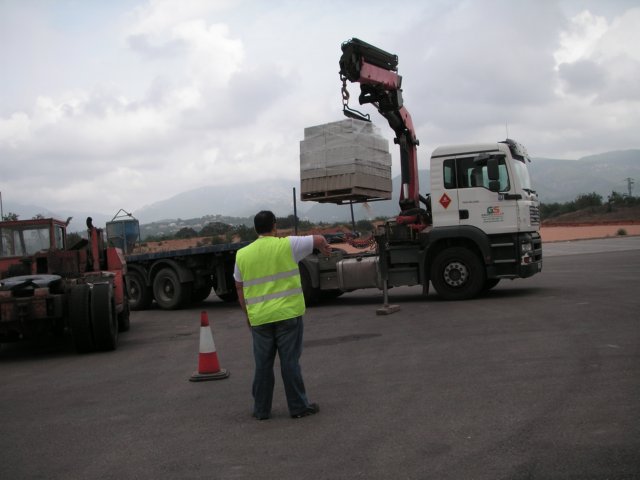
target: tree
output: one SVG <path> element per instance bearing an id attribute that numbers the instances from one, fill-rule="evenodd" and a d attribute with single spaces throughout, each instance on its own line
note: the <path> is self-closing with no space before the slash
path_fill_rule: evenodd
<path id="1" fill-rule="evenodd" d="M 257 238 L 257 234 L 253 228 L 250 228 L 244 225 L 239 225 L 234 228 L 235 234 L 239 237 L 241 241 L 252 241 Z"/>
<path id="2" fill-rule="evenodd" d="M 607 203 L 616 205 L 620 205 L 624 203 L 624 196 L 618 192 L 612 191 L 612 193 L 608 196 Z"/>
<path id="3" fill-rule="evenodd" d="M 290 215 L 286 217 L 278 217 L 277 216 L 276 221 L 278 228 L 283 229 L 287 229 L 294 228 L 295 224 L 295 217 L 294 215 Z"/>
<path id="4" fill-rule="evenodd" d="M 184 239 L 193 238 L 197 236 L 197 232 L 192 228 L 188 227 L 181 228 L 175 235 L 176 240 L 177 239 Z"/>
<path id="5" fill-rule="evenodd" d="M 370 231 L 374 230 L 374 226 L 372 222 L 368 220 L 358 220 L 355 224 L 356 230 L 361 231 Z"/>
<path id="6" fill-rule="evenodd" d="M 585 208 L 592 207 L 602 206 L 602 196 L 594 192 L 592 193 L 579 195 L 574 202 L 576 210 L 580 210 Z"/>
<path id="7" fill-rule="evenodd" d="M 228 224 L 221 222 L 210 222 L 203 227 L 200 232 L 200 236 L 216 236 L 223 235 L 232 230 L 232 226 Z"/>
<path id="8" fill-rule="evenodd" d="M 66 248 L 69 249 L 73 246 L 75 245 L 82 240 L 82 237 L 77 233 L 73 232 L 71 233 L 67 233 L 66 240 Z"/>
<path id="9" fill-rule="evenodd" d="M 12 212 L 8 212 L 7 214 L 3 216 L 2 220 L 5 221 L 17 221 L 19 216 L 19 215 Z"/>

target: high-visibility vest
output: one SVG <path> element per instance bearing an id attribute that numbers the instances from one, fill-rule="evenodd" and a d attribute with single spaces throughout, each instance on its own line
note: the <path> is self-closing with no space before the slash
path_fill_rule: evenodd
<path id="1" fill-rule="evenodd" d="M 290 319 L 303 315 L 305 311 L 305 306 L 298 264 L 294 261 L 290 242 L 288 238 L 266 236 L 237 251 L 236 262 L 242 277 L 244 297 L 250 324 L 254 326 Z"/>

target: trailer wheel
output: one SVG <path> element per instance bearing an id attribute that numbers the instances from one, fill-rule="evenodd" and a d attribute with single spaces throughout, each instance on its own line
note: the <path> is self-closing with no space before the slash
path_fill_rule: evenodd
<path id="1" fill-rule="evenodd" d="M 148 309 L 151 304 L 153 297 L 151 288 L 146 285 L 144 279 L 140 273 L 133 271 L 126 275 L 129 297 L 129 306 L 132 311 Z"/>
<path id="2" fill-rule="evenodd" d="M 299 264 L 299 268 L 303 293 L 306 306 L 310 306 L 318 303 L 320 299 L 321 293 L 320 288 L 313 287 L 310 274 L 306 266 Z"/>
<path id="3" fill-rule="evenodd" d="M 155 300 L 162 309 L 170 310 L 177 309 L 186 304 L 191 300 L 191 291 L 190 284 L 181 283 L 175 271 L 170 268 L 164 268 L 158 272 L 154 279 L 153 284 L 153 289 Z"/>
<path id="4" fill-rule="evenodd" d="M 431 269 L 431 281 L 438 294 L 446 300 L 461 300 L 473 298 L 481 292 L 485 284 L 486 274 L 483 264 L 477 255 L 465 248 L 459 247 L 451 247 L 442 251 L 435 257 Z"/>
<path id="5" fill-rule="evenodd" d="M 75 347 L 78 353 L 87 353 L 93 351 L 95 348 L 92 331 L 90 303 L 90 287 L 86 284 L 80 284 L 72 287 L 69 293 L 68 300 L 68 315 L 74 341 Z"/>
<path id="6" fill-rule="evenodd" d="M 116 349 L 118 334 L 118 322 L 112 285 L 108 283 L 94 284 L 91 299 L 92 324 L 95 344 L 97 349 L 107 351 Z"/>

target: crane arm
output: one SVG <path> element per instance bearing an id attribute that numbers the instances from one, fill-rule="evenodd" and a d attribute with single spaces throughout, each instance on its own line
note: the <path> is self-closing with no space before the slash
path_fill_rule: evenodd
<path id="1" fill-rule="evenodd" d="M 369 121 L 368 116 L 348 107 L 349 94 L 346 90 L 346 80 L 360 83 L 361 92 L 359 96 L 359 104 L 371 103 L 388 122 L 396 135 L 394 142 L 400 146 L 401 177 L 400 208 L 403 213 L 418 208 L 420 199 L 417 160 L 417 140 L 411 116 L 403 104 L 401 84 L 403 79 L 397 72 L 398 57 L 360 40 L 355 38 L 342 43 L 342 55 L 340 59 L 340 74 L 343 84 L 343 111 L 346 116 Z"/>

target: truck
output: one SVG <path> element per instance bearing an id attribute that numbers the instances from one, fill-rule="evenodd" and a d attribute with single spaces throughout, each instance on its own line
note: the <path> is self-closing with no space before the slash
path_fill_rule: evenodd
<path id="1" fill-rule="evenodd" d="M 430 194 L 420 195 L 418 179 L 417 148 L 419 144 L 410 114 L 404 105 L 401 86 L 402 78 L 398 73 L 398 57 L 356 38 L 342 43 L 342 54 L 339 62 L 342 85 L 343 112 L 347 117 L 361 121 L 370 121 L 369 116 L 350 107 L 347 81 L 360 84 L 359 104 L 372 104 L 386 120 L 396 135 L 394 141 L 400 148 L 401 183 L 398 215 L 378 226 L 374 232 L 375 251 L 360 253 L 333 252 L 330 257 L 314 254 L 304 259 L 300 265 L 305 298 L 312 303 L 322 298 L 362 288 L 377 288 L 384 291 L 386 305 L 388 287 L 422 285 L 425 296 L 431 284 L 442 299 L 463 300 L 473 298 L 497 285 L 500 280 L 529 277 L 542 271 L 539 201 L 531 183 L 527 165 L 531 160 L 524 146 L 511 139 L 497 142 L 437 147 L 430 157 Z M 326 195 L 327 202 L 339 203 L 367 201 L 347 195 Z"/>
<path id="2" fill-rule="evenodd" d="M 355 38 L 343 43 L 339 65 L 342 84 L 343 112 L 347 117 L 360 121 L 370 121 L 369 116 L 349 107 L 347 81 L 360 83 L 360 104 L 373 104 L 397 135 L 395 141 L 400 148 L 401 184 L 399 214 L 376 228 L 370 240 L 362 240 L 375 246 L 375 251 L 348 253 L 337 247 L 329 257 L 316 252 L 303 259 L 299 265 L 304 296 L 308 305 L 357 289 L 376 288 L 383 290 L 386 304 L 388 287 L 421 285 L 426 295 L 431 283 L 440 297 L 449 300 L 460 300 L 472 298 L 494 287 L 502 279 L 526 278 L 542 270 L 539 203 L 532 186 L 526 164 L 531 161 L 524 147 L 511 139 L 494 143 L 438 147 L 431 156 L 431 193 L 423 196 L 419 190 L 417 156 L 418 141 L 410 114 L 403 105 L 401 77 L 397 72 L 398 57 Z M 250 242 L 231 243 L 149 253 L 136 253 L 133 248 L 139 235 L 139 224 L 131 215 L 118 213 L 106 226 L 109 243 L 124 249 L 127 266 L 126 281 L 132 310 L 147 309 L 153 301 L 162 309 L 176 309 L 207 298 L 213 288 L 220 299 L 230 302 L 238 300 L 233 275 L 236 252 Z M 333 203 L 368 201 L 368 196 L 331 195 L 323 197 Z"/>
<path id="3" fill-rule="evenodd" d="M 71 334 L 78 353 L 116 350 L 119 333 L 130 329 L 128 300 L 125 287 L 126 263 L 120 250 L 105 245 L 102 229 L 94 227 L 90 216 L 87 220 L 87 238 L 67 247 L 67 223 L 55 218 L 38 218 L 30 220 L 0 221 L 0 344 L 30 339 L 42 336 Z"/>
<path id="4" fill-rule="evenodd" d="M 171 310 L 182 308 L 205 299 L 214 291 L 219 298 L 226 302 L 237 302 L 237 294 L 233 277 L 236 251 L 251 242 L 226 243 L 152 252 L 135 251 L 140 239 L 139 222 L 129 213 L 121 209 L 106 226 L 109 245 L 122 249 L 127 263 L 127 272 L 125 277 L 129 298 L 130 310 L 144 310 L 150 307 L 153 301 L 162 309 Z"/>

